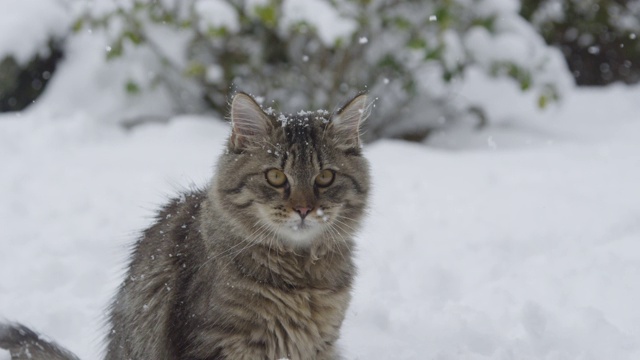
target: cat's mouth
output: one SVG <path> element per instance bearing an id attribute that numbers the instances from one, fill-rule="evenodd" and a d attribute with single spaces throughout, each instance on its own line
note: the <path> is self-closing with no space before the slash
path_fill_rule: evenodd
<path id="1" fill-rule="evenodd" d="M 292 216 L 287 223 L 280 227 L 280 235 L 287 240 L 291 241 L 298 245 L 301 245 L 309 242 L 321 234 L 322 230 L 322 224 L 315 219 L 308 217 L 301 219 L 298 216 L 297 220 L 292 214 Z"/>
<path id="2" fill-rule="evenodd" d="M 331 215 L 325 210 L 321 208 L 313 210 L 302 216 L 297 212 L 293 211 L 283 212 L 281 208 L 279 212 L 263 212 L 263 221 L 272 224 L 274 232 L 278 237 L 286 243 L 296 246 L 304 246 L 311 243 L 325 232 L 330 222 Z"/>
<path id="3" fill-rule="evenodd" d="M 294 220 L 289 226 L 290 229 L 294 232 L 298 232 L 302 233 L 310 231 L 312 231 L 317 228 L 319 224 L 312 220 L 302 219 L 298 220 Z"/>
<path id="4" fill-rule="evenodd" d="M 309 225 L 304 222 L 304 220 L 302 220 L 297 224 L 293 225 L 292 228 L 295 231 L 303 231 L 309 228 Z"/>

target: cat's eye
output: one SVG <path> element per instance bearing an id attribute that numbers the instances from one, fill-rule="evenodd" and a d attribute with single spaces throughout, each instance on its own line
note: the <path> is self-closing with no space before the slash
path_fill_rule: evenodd
<path id="1" fill-rule="evenodd" d="M 265 174 L 266 179 L 270 185 L 274 186 L 275 187 L 280 187 L 284 186 L 287 182 L 287 178 L 285 174 L 281 171 L 277 169 L 269 169 Z"/>
<path id="2" fill-rule="evenodd" d="M 320 187 L 326 187 L 330 186 L 333 182 L 335 178 L 335 172 L 331 170 L 325 169 L 326 170 L 322 170 L 315 180 L 316 185 Z"/>

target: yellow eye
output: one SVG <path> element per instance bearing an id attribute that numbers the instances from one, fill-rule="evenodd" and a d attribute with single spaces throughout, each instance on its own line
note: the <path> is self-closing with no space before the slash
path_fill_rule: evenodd
<path id="1" fill-rule="evenodd" d="M 335 174 L 333 170 L 324 169 L 326 170 L 322 170 L 315 180 L 316 185 L 320 187 L 326 187 L 330 186 L 333 182 L 335 178 Z"/>
<path id="2" fill-rule="evenodd" d="M 265 175 L 266 179 L 269 183 L 271 185 L 275 187 L 280 187 L 284 186 L 287 182 L 287 178 L 285 174 L 281 171 L 277 169 L 271 169 L 267 171 Z"/>

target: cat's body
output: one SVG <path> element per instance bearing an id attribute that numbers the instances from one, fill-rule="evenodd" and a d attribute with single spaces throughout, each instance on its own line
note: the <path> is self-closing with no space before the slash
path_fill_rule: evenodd
<path id="1" fill-rule="evenodd" d="M 134 246 L 129 271 L 110 309 L 106 360 L 139 359 L 335 359 L 339 356 L 335 346 L 348 305 L 355 270 L 352 259 L 354 233 L 364 212 L 369 186 L 367 162 L 361 155 L 357 128 L 366 115 L 366 96 L 357 97 L 330 119 L 323 113 L 300 113 L 295 116 L 277 118 L 265 114 L 249 96 L 240 93 L 234 98 L 231 111 L 233 128 L 226 152 L 219 158 L 217 174 L 207 189 L 188 192 L 173 200 L 160 211 L 155 222 Z M 14 326 L 0 326 L 0 346 L 11 349 L 13 359 L 43 359 L 53 358 L 38 354 L 38 338 L 19 335 Z M 73 359 L 62 350 L 59 359 Z"/>

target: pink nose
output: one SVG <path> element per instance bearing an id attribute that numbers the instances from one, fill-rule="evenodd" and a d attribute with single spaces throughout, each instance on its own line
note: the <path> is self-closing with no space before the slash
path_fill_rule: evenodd
<path id="1" fill-rule="evenodd" d="M 308 207 L 296 206 L 294 209 L 295 211 L 299 213 L 302 219 L 304 219 L 312 209 Z"/>

